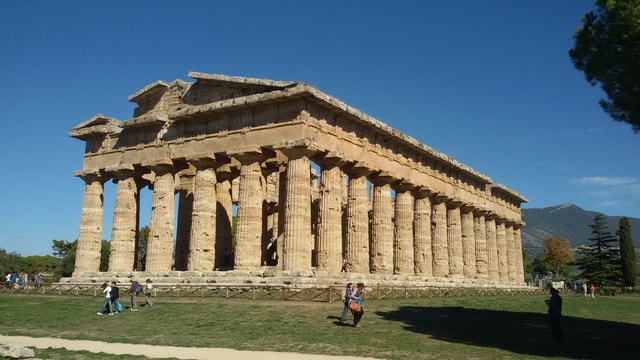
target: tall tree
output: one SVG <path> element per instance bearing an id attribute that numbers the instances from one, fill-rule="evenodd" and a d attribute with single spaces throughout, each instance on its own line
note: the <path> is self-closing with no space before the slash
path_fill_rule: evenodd
<path id="1" fill-rule="evenodd" d="M 547 265 L 547 268 L 554 272 L 556 276 L 560 275 L 565 265 L 574 261 L 574 254 L 569 241 L 563 238 L 556 239 L 556 238 L 551 237 L 544 240 L 544 248 L 543 252 L 545 261 Z"/>
<path id="2" fill-rule="evenodd" d="M 622 217 L 619 222 L 619 230 L 616 232 L 619 238 L 620 244 L 621 272 L 623 285 L 632 287 L 636 286 L 637 278 L 637 260 L 634 243 L 633 242 L 630 223 L 627 217 Z"/>
<path id="3" fill-rule="evenodd" d="M 63 240 L 55 240 L 54 238 L 52 247 L 54 255 L 60 259 L 60 277 L 68 277 L 72 276 L 74 270 L 77 245 L 77 240 L 72 242 L 68 242 Z"/>
<path id="4" fill-rule="evenodd" d="M 605 283 L 610 284 L 619 281 L 619 270 L 620 266 L 619 249 L 613 246 L 617 243 L 617 239 L 608 231 L 605 219 L 602 214 L 597 214 L 594 218 L 593 222 L 590 226 L 593 237 L 589 238 L 591 245 L 578 247 L 579 248 L 575 251 L 583 256 L 574 262 L 582 271 L 580 275 L 601 286 Z"/>
<path id="5" fill-rule="evenodd" d="M 599 83 L 609 100 L 600 99 L 600 106 L 615 120 L 625 122 L 631 125 L 634 132 L 640 132 L 640 0 L 598 0 L 595 2 L 596 10 L 585 14 L 582 18 L 582 26 L 577 29 L 574 35 L 575 47 L 568 52 L 575 68 L 583 72 L 588 82 L 593 86 Z"/>

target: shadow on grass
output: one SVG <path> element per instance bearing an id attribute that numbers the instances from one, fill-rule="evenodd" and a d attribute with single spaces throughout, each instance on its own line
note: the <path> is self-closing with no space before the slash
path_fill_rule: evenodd
<path id="1" fill-rule="evenodd" d="M 552 342 L 547 314 L 537 313 L 471 309 L 459 307 L 403 307 L 396 311 L 388 312 L 378 312 L 379 316 L 388 321 L 398 321 L 406 324 L 406 329 L 444 341 L 505 350 L 519 354 L 546 357 L 562 357 L 576 359 L 640 359 L 640 326 L 626 323 L 570 317 L 562 317 L 563 342 Z"/>

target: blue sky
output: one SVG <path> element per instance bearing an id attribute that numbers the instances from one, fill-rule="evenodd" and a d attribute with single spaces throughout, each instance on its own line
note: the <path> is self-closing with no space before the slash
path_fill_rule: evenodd
<path id="1" fill-rule="evenodd" d="M 609 215 L 640 217 L 640 169 L 636 155 L 640 139 L 628 125 L 611 120 L 598 106 L 601 90 L 589 86 L 582 73 L 574 69 L 567 54 L 573 43 L 572 36 L 582 14 L 594 8 L 591 0 L 553 1 L 351 1 L 26 1 L 4 1 L 0 6 L 0 102 L 1 112 L 0 149 L 3 159 L 0 181 L 0 248 L 26 256 L 51 254 L 52 239 L 71 241 L 77 239 L 84 184 L 71 174 L 81 168 L 85 142 L 68 137 L 69 129 L 99 113 L 125 121 L 132 116 L 135 104 L 127 102 L 128 96 L 157 80 L 186 79 L 189 71 L 302 82 L 308 83 L 468 166 L 529 198 L 525 207 L 537 208 L 569 203 Z M 105 238 L 110 237 L 113 185 L 105 190 Z"/>

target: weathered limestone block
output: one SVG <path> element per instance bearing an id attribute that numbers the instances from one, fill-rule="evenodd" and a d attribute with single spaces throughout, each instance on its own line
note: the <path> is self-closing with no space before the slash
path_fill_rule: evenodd
<path id="1" fill-rule="evenodd" d="M 429 277 L 433 276 L 432 238 L 431 225 L 431 201 L 427 193 L 422 192 L 417 195 L 415 200 L 414 227 L 414 239 L 415 253 L 414 258 L 415 266 L 414 273 L 419 276 L 425 276 Z"/>
<path id="2" fill-rule="evenodd" d="M 23 346 L 11 345 L 0 345 L 0 358 L 19 359 L 25 359 L 34 358 L 35 354 L 34 350 L 28 348 Z"/>
<path id="3" fill-rule="evenodd" d="M 100 253 L 102 238 L 103 198 L 103 185 L 102 180 L 98 174 L 81 174 L 79 175 L 85 182 L 85 188 L 81 214 L 75 265 L 74 274 L 80 274 L 86 272 L 95 272 L 99 271 L 100 261 Z"/>
<path id="4" fill-rule="evenodd" d="M 403 275 L 414 275 L 414 249 L 413 234 L 414 198 L 408 188 L 401 188 L 396 191 L 395 208 L 395 221 L 394 244 L 394 274 Z"/>

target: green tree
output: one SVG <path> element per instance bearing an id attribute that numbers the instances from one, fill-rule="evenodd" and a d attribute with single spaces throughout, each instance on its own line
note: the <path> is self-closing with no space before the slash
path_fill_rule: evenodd
<path id="1" fill-rule="evenodd" d="M 558 239 L 551 237 L 544 240 L 544 249 L 543 251 L 546 267 L 552 271 L 557 276 L 566 272 L 566 265 L 574 261 L 574 256 L 572 248 L 571 250 L 571 245 L 567 239 L 561 238 Z"/>
<path id="2" fill-rule="evenodd" d="M 21 267 L 21 256 L 17 253 L 13 252 L 8 254 L 4 249 L 0 248 L 0 276 L 2 276 L 1 281 L 4 281 L 4 276 L 12 271 L 19 272 Z"/>
<path id="3" fill-rule="evenodd" d="M 619 253 L 619 249 L 613 246 L 618 241 L 607 229 L 605 218 L 602 214 L 598 214 L 594 217 L 593 224 L 589 225 L 592 230 L 593 237 L 589 238 L 591 245 L 578 247 L 576 252 L 583 256 L 574 262 L 582 271 L 580 275 L 601 286 L 607 281 L 607 283 L 616 283 L 619 279 L 620 262 Z"/>
<path id="4" fill-rule="evenodd" d="M 622 217 L 619 222 L 619 229 L 617 233 L 620 243 L 620 250 L 621 266 L 622 282 L 624 286 L 629 286 L 633 287 L 636 286 L 637 278 L 637 260 L 634 243 L 633 242 L 630 223 L 627 217 Z"/>
<path id="5" fill-rule="evenodd" d="M 139 230 L 138 235 L 138 243 L 136 253 L 136 264 L 135 268 L 139 271 L 144 271 L 146 268 L 146 260 L 147 246 L 150 230 L 149 226 L 144 226 Z"/>
<path id="6" fill-rule="evenodd" d="M 582 18 L 582 26 L 577 29 L 574 35 L 574 47 L 568 52 L 575 68 L 583 72 L 588 82 L 593 86 L 599 83 L 609 100 L 600 99 L 600 106 L 615 120 L 625 122 L 631 125 L 634 132 L 640 132 L 640 0 L 598 0 L 595 2 L 596 10 L 585 14 Z"/>
<path id="7" fill-rule="evenodd" d="M 53 253 L 60 261 L 60 267 L 59 271 L 61 277 L 68 277 L 72 276 L 75 266 L 75 261 L 77 245 L 77 240 L 71 242 L 67 242 L 63 240 L 55 240 L 54 238 L 52 247 Z"/>

